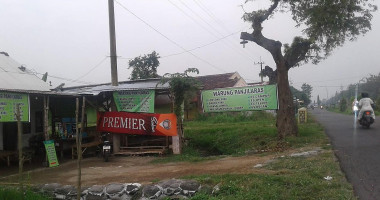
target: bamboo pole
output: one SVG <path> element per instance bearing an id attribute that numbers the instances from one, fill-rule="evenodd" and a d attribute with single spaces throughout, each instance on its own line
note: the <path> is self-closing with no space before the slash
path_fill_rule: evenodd
<path id="1" fill-rule="evenodd" d="M 77 181 L 77 200 L 80 200 L 81 192 L 81 176 L 80 161 L 80 157 L 81 147 L 79 141 L 79 133 L 78 128 L 79 124 L 79 100 L 80 99 L 76 98 L 76 112 L 75 110 L 76 116 L 76 140 L 77 158 L 77 168 L 78 172 Z"/>
<path id="2" fill-rule="evenodd" d="M 81 122 L 81 128 L 79 134 L 78 131 L 78 124 L 77 127 L 77 140 L 79 143 L 78 145 L 79 149 L 77 149 L 77 150 L 78 156 L 77 154 L 78 160 L 78 181 L 77 196 L 77 200 L 80 200 L 81 194 L 81 169 L 82 151 L 81 147 L 82 145 L 82 135 L 84 128 L 85 107 L 85 104 L 86 100 L 84 96 L 82 100 L 82 105 Z M 79 121 L 78 119 L 76 120 Z M 78 113 L 77 116 L 78 117 Z M 79 110 L 79 107 L 78 108 Z"/>
<path id="3" fill-rule="evenodd" d="M 48 127 L 48 121 L 49 105 L 49 98 L 48 96 L 46 97 L 45 95 L 44 100 L 44 131 L 45 141 L 49 140 Z"/>
<path id="4" fill-rule="evenodd" d="M 18 148 L 19 166 L 19 179 L 20 189 L 22 193 L 23 194 L 23 159 L 22 142 L 22 127 L 20 109 L 20 105 L 18 104 L 16 104 L 16 113 L 18 138 Z M 22 194 L 22 199 L 24 199 L 24 194 L 23 196 Z"/>

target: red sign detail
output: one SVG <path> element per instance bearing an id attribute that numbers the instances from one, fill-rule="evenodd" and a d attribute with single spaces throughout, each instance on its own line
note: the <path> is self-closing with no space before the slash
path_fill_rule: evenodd
<path id="1" fill-rule="evenodd" d="M 177 136 L 177 122 L 175 114 L 159 114 L 139 113 L 117 112 L 98 112 L 97 119 L 97 130 L 101 132 L 106 132 L 126 134 L 145 135 L 168 136 Z"/>

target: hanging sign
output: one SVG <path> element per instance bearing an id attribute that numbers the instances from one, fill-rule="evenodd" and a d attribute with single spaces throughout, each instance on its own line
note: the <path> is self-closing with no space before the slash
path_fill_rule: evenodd
<path id="1" fill-rule="evenodd" d="M 21 121 L 25 122 L 29 121 L 29 98 L 28 94 L 13 93 L 5 92 L 0 92 L 0 122 L 13 122 L 17 121 L 16 114 L 17 109 L 17 105 L 19 105 L 20 109 Z"/>
<path id="2" fill-rule="evenodd" d="M 278 109 L 277 92 L 277 85 L 265 85 L 263 86 L 246 87 L 232 88 L 228 88 L 212 90 L 206 90 L 202 91 L 202 100 L 203 108 L 204 112 L 216 112 L 239 111 L 264 110 L 273 110 Z"/>
<path id="3" fill-rule="evenodd" d="M 44 141 L 44 143 L 48 159 L 49 165 L 49 167 L 54 167 L 59 166 L 59 165 L 55 149 L 54 140 L 47 140 L 49 141 Z"/>
<path id="4" fill-rule="evenodd" d="M 150 113 L 154 113 L 154 103 L 155 91 L 153 90 L 130 90 L 128 91 L 115 91 L 114 90 L 113 95 L 117 108 L 118 111 L 135 112 Z"/>
<path id="5" fill-rule="evenodd" d="M 163 136 L 177 136 L 177 120 L 175 114 L 157 114 L 139 113 L 117 112 L 98 112 L 97 123 L 97 130 L 101 132 L 121 133 L 126 134 L 148 135 Z"/>

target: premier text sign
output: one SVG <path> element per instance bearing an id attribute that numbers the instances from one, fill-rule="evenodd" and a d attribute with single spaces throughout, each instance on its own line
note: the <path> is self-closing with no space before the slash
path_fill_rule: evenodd
<path id="1" fill-rule="evenodd" d="M 140 113 L 118 112 L 98 112 L 97 130 L 101 132 L 106 132 L 127 134 L 144 135 L 169 136 L 177 136 L 177 120 L 175 114 L 158 114 Z"/>

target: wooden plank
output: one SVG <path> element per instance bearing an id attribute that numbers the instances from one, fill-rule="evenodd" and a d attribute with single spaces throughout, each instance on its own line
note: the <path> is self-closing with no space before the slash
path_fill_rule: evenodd
<path id="1" fill-rule="evenodd" d="M 122 150 L 127 149 L 152 149 L 156 148 L 163 149 L 167 148 L 164 146 L 137 146 L 135 147 L 120 147 L 121 150 L 124 149 Z"/>

